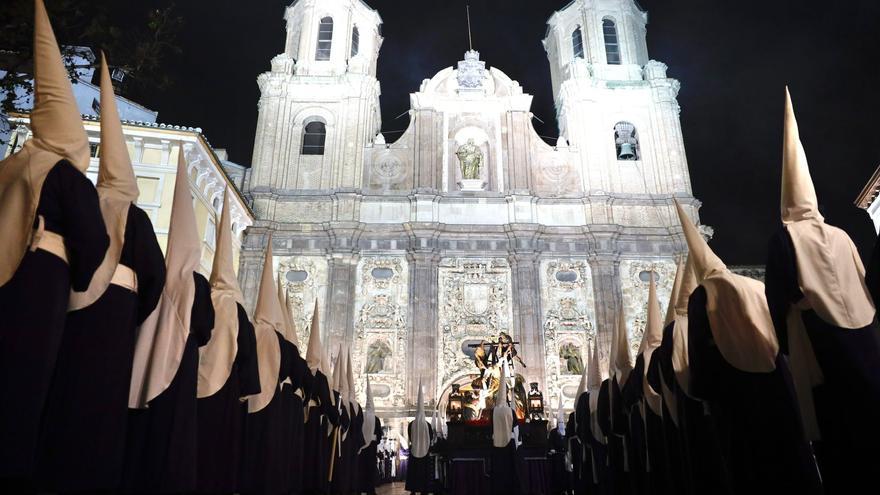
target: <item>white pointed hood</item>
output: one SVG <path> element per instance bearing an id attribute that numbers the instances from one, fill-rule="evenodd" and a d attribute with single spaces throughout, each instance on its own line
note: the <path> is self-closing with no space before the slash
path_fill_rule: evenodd
<path id="1" fill-rule="evenodd" d="M 184 149 L 180 147 L 166 254 L 166 272 L 165 285 L 157 306 L 140 327 L 136 342 L 130 391 L 129 408 L 142 409 L 170 385 L 179 367 L 190 331 L 191 315 L 195 294 L 194 272 L 198 269 L 201 253 L 201 240 L 198 233 L 190 188 Z"/>
<path id="2" fill-rule="evenodd" d="M 501 366 L 500 385 L 495 400 L 495 405 L 493 411 L 493 443 L 494 447 L 501 448 L 506 447 L 512 438 L 513 428 L 513 412 L 507 401 L 508 392 L 506 368 Z"/>
<path id="3" fill-rule="evenodd" d="M 364 414 L 364 420 L 362 428 L 362 432 L 364 440 L 364 446 L 360 449 L 362 450 L 366 448 L 373 442 L 377 440 L 375 433 L 375 408 L 370 384 L 369 375 L 367 375 L 366 379 L 365 394 L 366 392 Z"/>
<path id="4" fill-rule="evenodd" d="M 818 209 L 818 202 L 798 128 L 789 92 L 786 88 L 781 207 L 783 221 L 792 241 L 796 255 L 799 286 L 811 308 L 826 322 L 845 329 L 857 329 L 866 327 L 873 321 L 876 309 L 864 281 L 865 270 L 858 252 L 850 238 L 843 230 L 826 224 Z"/>
<path id="5" fill-rule="evenodd" d="M 103 261 L 94 274 L 86 291 L 71 293 L 67 311 L 74 311 L 90 306 L 102 296 L 109 286 L 121 258 L 125 237 L 129 207 L 138 200 L 139 193 L 135 175 L 131 163 L 116 106 L 116 100 L 105 57 L 101 52 L 101 151 L 97 187 L 101 212 L 110 242 Z"/>
<path id="6" fill-rule="evenodd" d="M 324 351 L 321 343 L 319 309 L 318 300 L 316 299 L 314 304 L 314 308 L 312 317 L 306 356 L 307 365 L 314 376 L 322 367 L 322 363 L 324 359 Z M 327 376 L 328 380 L 331 377 Z M 326 375 L 326 369 L 324 374 Z"/>
<path id="7" fill-rule="evenodd" d="M 617 378 L 617 382 L 621 388 L 624 386 L 633 368 L 633 361 L 629 342 L 627 325 L 623 305 L 621 304 L 619 310 L 616 329 L 612 343 L 612 349 L 611 358 L 613 361 L 613 376 Z"/>
<path id="8" fill-rule="evenodd" d="M 0 239 L 0 286 L 5 285 L 17 270 L 30 244 L 43 184 L 47 175 L 59 161 L 66 159 L 80 171 L 85 172 L 90 162 L 90 148 L 62 57 L 42 0 L 36 0 L 34 26 L 34 107 L 30 115 L 30 123 L 34 138 L 27 141 L 19 151 L 0 162 L 0 232 L 4 232 Z"/>
<path id="9" fill-rule="evenodd" d="M 346 366 L 347 392 L 347 398 L 354 416 L 360 412 L 360 406 L 357 401 L 355 384 L 353 372 L 353 368 L 351 358 L 351 349 L 348 347 L 346 354 Z"/>
<path id="10" fill-rule="evenodd" d="M 282 334 L 285 323 L 284 318 L 277 295 L 273 264 L 272 237 L 268 236 L 264 263 L 259 292 L 253 319 L 253 323 L 257 341 L 257 350 L 261 391 L 258 395 L 252 396 L 248 399 L 248 413 L 254 413 L 260 411 L 270 403 L 279 386 L 281 355 L 278 334 Z"/>
<path id="11" fill-rule="evenodd" d="M 212 303 L 215 313 L 215 323 L 209 343 L 199 349 L 198 399 L 212 396 L 225 385 L 231 373 L 237 353 L 237 338 L 239 329 L 238 306 L 243 300 L 233 265 L 233 253 L 229 198 L 230 191 L 226 189 L 224 196 L 220 221 L 217 225 L 214 260 L 210 278 Z"/>
<path id="12" fill-rule="evenodd" d="M 410 439 L 410 447 L 411 455 L 416 458 L 422 458 L 427 455 L 430 445 L 430 435 L 424 409 L 424 401 L 422 384 L 420 378 L 418 388 L 416 413 L 412 428 L 412 436 Z"/>
<path id="13" fill-rule="evenodd" d="M 661 345 L 663 330 L 656 290 L 655 273 L 651 272 L 649 284 L 649 293 L 647 307 L 647 312 L 646 325 L 640 347 L 639 352 L 643 357 L 644 362 L 643 377 L 643 393 L 646 403 L 655 414 L 659 416 L 662 414 L 662 397 L 650 386 L 647 376 L 651 359 L 655 350 Z"/>
<path id="14" fill-rule="evenodd" d="M 560 392 L 560 397 L 558 403 L 556 419 L 556 426 L 558 434 L 564 437 L 566 432 L 566 427 L 564 413 L 562 395 Z"/>
<path id="15" fill-rule="evenodd" d="M 764 283 L 731 273 L 720 259 L 714 254 L 678 202 L 676 206 L 692 259 L 697 281 L 706 291 L 708 300 L 706 310 L 714 340 L 721 354 L 727 362 L 741 371 L 752 372 L 770 372 L 775 370 L 775 362 L 779 347 L 766 299 Z"/>

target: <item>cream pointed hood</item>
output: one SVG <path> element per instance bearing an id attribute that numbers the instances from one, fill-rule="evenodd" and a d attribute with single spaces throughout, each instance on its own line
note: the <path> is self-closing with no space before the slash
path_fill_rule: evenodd
<path id="1" fill-rule="evenodd" d="M 42 0 L 36 0 L 34 25 L 34 107 L 29 117 L 33 138 L 27 141 L 18 152 L 0 162 L 0 232 L 4 232 L 0 239 L 0 286 L 5 285 L 17 270 L 30 244 L 43 184 L 47 175 L 58 162 L 65 159 L 80 171 L 85 172 L 90 163 L 90 150 L 88 140 L 73 94 L 71 84 L 58 45 Z"/>
<path id="2" fill-rule="evenodd" d="M 349 347 L 346 353 L 346 373 L 348 397 L 348 401 L 351 406 L 353 415 L 360 413 L 360 406 L 357 401 L 351 356 L 351 350 Z"/>
<path id="3" fill-rule="evenodd" d="M 212 304 L 215 312 L 215 324 L 209 343 L 199 349 L 198 398 L 205 398 L 213 395 L 225 385 L 231 373 L 237 353 L 237 339 L 239 328 L 238 305 L 244 303 L 234 268 L 231 222 L 231 209 L 229 203 L 229 188 L 224 193 L 221 216 L 216 228 L 215 251 L 210 279 Z"/>
<path id="4" fill-rule="evenodd" d="M 662 397 L 651 387 L 647 378 L 649 367 L 654 351 L 661 345 L 663 329 L 661 320 L 659 302 L 657 298 L 656 290 L 655 273 L 651 272 L 649 287 L 649 293 L 647 305 L 647 312 L 646 325 L 640 347 L 639 352 L 643 357 L 644 362 L 643 375 L 643 392 L 646 403 L 656 415 L 660 416 L 662 413 Z"/>
<path id="5" fill-rule="evenodd" d="M 676 200 L 678 214 L 688 245 L 698 283 L 705 288 L 708 298 L 706 309 L 714 340 L 721 354 L 727 362 L 741 371 L 757 373 L 774 371 L 778 348 L 778 343 L 766 300 L 764 284 L 755 280 L 732 274 L 712 251 L 682 208 Z"/>
<path id="6" fill-rule="evenodd" d="M 419 382 L 417 398 L 417 408 L 412 430 L 412 438 L 410 438 L 410 447 L 411 455 L 416 458 L 424 458 L 428 453 L 430 442 L 430 437 L 424 409 L 424 401 L 422 384 L 420 378 Z"/>
<path id="7" fill-rule="evenodd" d="M 377 440 L 375 433 L 375 408 L 370 384 L 369 375 L 366 376 L 364 419 L 362 429 L 362 433 L 364 440 L 364 445 L 360 450 L 367 448 L 373 442 Z"/>
<path id="8" fill-rule="evenodd" d="M 282 279 L 279 277 L 277 285 L 278 289 L 278 297 L 284 322 L 284 326 L 282 334 L 284 339 L 298 347 L 298 342 L 295 325 L 290 311 L 289 296 L 283 285 Z"/>
<path id="9" fill-rule="evenodd" d="M 558 434 L 564 437 L 566 432 L 566 427 L 564 413 L 562 395 L 560 392 L 560 397 L 558 403 L 556 419 L 556 426 Z"/>
<path id="10" fill-rule="evenodd" d="M 612 355 L 614 371 L 613 376 L 617 377 L 617 382 L 621 388 L 624 386 L 633 368 L 633 361 L 628 338 L 628 330 L 623 306 L 621 304 L 619 311 L 617 322 L 617 326 L 612 343 Z"/>
<path id="11" fill-rule="evenodd" d="M 681 257 L 677 263 L 676 273 L 667 306 L 666 313 L 663 324 L 664 328 L 674 320 L 676 314 L 675 307 L 681 287 L 684 273 L 685 258 Z"/>
<path id="12" fill-rule="evenodd" d="M 845 329 L 858 329 L 869 325 L 873 320 L 876 312 L 874 303 L 864 282 L 865 270 L 858 252 L 850 238 L 843 230 L 826 224 L 818 209 L 818 203 L 803 146 L 799 138 L 799 132 L 789 92 L 786 87 L 781 210 L 782 218 L 794 246 L 800 288 L 811 308 L 826 322 Z"/>
<path id="13" fill-rule="evenodd" d="M 306 356 L 307 365 L 314 376 L 322 367 L 322 362 L 324 359 L 324 352 L 321 341 L 320 330 L 320 313 L 317 298 L 314 305 Z M 326 375 L 327 370 L 323 373 Z"/>
<path id="14" fill-rule="evenodd" d="M 680 289 L 675 302 L 675 314 L 673 334 L 673 343 L 672 362 L 677 382 L 684 392 L 689 394 L 689 377 L 688 334 L 688 316 L 687 311 L 689 299 L 697 284 L 692 258 L 689 257 L 685 265 Z"/>
<path id="15" fill-rule="evenodd" d="M 194 272 L 198 269 L 201 253 L 201 240 L 198 233 L 190 188 L 184 149 L 180 147 L 166 254 L 166 272 L 165 285 L 157 306 L 140 327 L 136 342 L 130 392 L 129 407 L 139 409 L 147 407 L 147 403 L 156 397 L 170 385 L 179 367 L 190 331 L 191 315 L 195 294 Z"/>
<path id="16" fill-rule="evenodd" d="M 282 334 L 284 326 L 284 317 L 278 300 L 274 274 L 273 261 L 272 239 L 270 234 L 267 238 L 267 244 L 257 303 L 254 312 L 253 321 L 257 342 L 257 350 L 261 391 L 259 395 L 251 396 L 248 400 L 248 413 L 258 413 L 270 403 L 279 387 L 281 356 L 278 334 Z"/>
<path id="17" fill-rule="evenodd" d="M 590 393 L 589 397 L 590 411 L 590 427 L 594 438 L 601 443 L 605 444 L 605 438 L 599 425 L 598 420 L 598 406 L 599 394 L 603 380 L 608 379 L 607 374 L 602 374 L 598 348 L 598 341 L 594 339 L 592 350 L 590 354 L 588 366 L 589 371 L 588 374 L 587 388 Z"/>
<path id="18" fill-rule="evenodd" d="M 497 448 L 502 448 L 507 446 L 512 438 L 513 422 L 513 412 L 507 401 L 508 392 L 506 368 L 501 366 L 500 385 L 495 400 L 495 405 L 493 411 L 493 445 Z"/>
<path id="19" fill-rule="evenodd" d="M 110 242 L 103 261 L 94 274 L 86 291 L 82 292 L 71 292 L 68 311 L 74 311 L 90 306 L 102 296 L 109 286 L 120 260 L 125 240 L 125 234 L 129 208 L 140 197 L 136 179 L 129 155 L 117 109 L 115 96 L 105 56 L 101 53 L 101 149 L 98 178 L 96 186 L 100 202 L 100 208 Z"/>

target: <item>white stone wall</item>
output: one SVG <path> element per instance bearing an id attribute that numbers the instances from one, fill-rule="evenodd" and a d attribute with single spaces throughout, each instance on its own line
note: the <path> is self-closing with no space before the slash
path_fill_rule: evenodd
<path id="1" fill-rule="evenodd" d="M 675 259 L 628 259 L 620 261 L 620 276 L 624 305 L 624 309 L 632 356 L 635 357 L 642 340 L 646 324 L 647 313 L 648 287 L 647 272 L 654 272 L 661 317 L 665 317 L 671 291 L 677 267 Z"/>

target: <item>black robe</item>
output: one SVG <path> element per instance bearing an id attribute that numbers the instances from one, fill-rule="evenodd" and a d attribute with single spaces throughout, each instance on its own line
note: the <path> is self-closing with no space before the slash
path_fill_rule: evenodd
<path id="1" fill-rule="evenodd" d="M 608 397 L 610 433 L 607 434 L 607 461 L 609 465 L 609 472 L 613 493 L 620 495 L 635 493 L 635 480 L 633 475 L 632 466 L 633 459 L 636 454 L 632 444 L 630 417 L 624 401 L 623 392 L 616 377 L 612 377 L 608 384 Z"/>
<path id="2" fill-rule="evenodd" d="M 340 412 L 339 417 L 339 425 L 338 434 L 331 435 L 330 451 L 333 455 L 328 470 L 332 467 L 332 478 L 330 484 L 330 493 L 339 494 L 346 493 L 345 485 L 348 480 L 348 475 L 347 452 L 350 447 L 350 443 L 348 439 L 349 428 L 351 427 L 351 421 L 348 404 L 347 400 L 343 399 L 337 391 L 333 391 L 335 401 Z M 331 442 L 335 439 L 335 445 Z"/>
<path id="3" fill-rule="evenodd" d="M 569 478 L 569 473 L 566 468 L 566 455 L 568 448 L 568 441 L 565 435 L 560 434 L 558 426 L 549 432 L 548 437 L 548 451 L 547 455 L 550 466 L 550 473 L 549 488 L 551 494 L 558 495 L 565 493 L 570 489 Z"/>
<path id="4" fill-rule="evenodd" d="M 207 494 L 233 493 L 238 489 L 244 421 L 246 412 L 246 402 L 240 398 L 260 393 L 260 386 L 254 327 L 250 322 L 243 307 L 237 303 L 238 330 L 237 341 L 237 351 L 230 375 L 225 384 L 213 395 L 197 400 L 198 435 L 197 492 Z"/>
<path id="5" fill-rule="evenodd" d="M 576 481 L 573 485 L 574 493 L 589 493 L 597 482 L 598 474 L 598 466 L 594 469 L 595 460 L 593 454 L 593 436 L 591 428 L 590 392 L 584 392 L 576 399 L 574 432 L 576 436 L 576 440 L 570 443 L 573 450 L 571 454 L 573 469 L 572 478 Z"/>
<path id="6" fill-rule="evenodd" d="M 492 447 L 491 452 L 490 464 L 491 468 L 490 479 L 490 493 L 494 495 L 514 495 L 519 494 L 522 490 L 522 485 L 517 468 L 517 458 L 516 437 L 513 435 L 505 447 Z M 515 411 L 511 411 L 513 418 L 512 427 L 515 428 L 518 424 Z"/>
<path id="7" fill-rule="evenodd" d="M 347 440 L 350 443 L 347 452 L 348 478 L 344 486 L 348 493 L 357 491 L 359 476 L 359 467 L 358 456 L 360 449 L 365 445 L 363 434 L 364 415 L 362 408 L 355 406 L 355 414 L 352 420 Z"/>
<path id="8" fill-rule="evenodd" d="M 76 492 L 117 492 L 120 486 L 124 457 L 130 381 L 137 328 L 156 307 L 164 285 L 165 264 L 162 252 L 147 213 L 132 204 L 128 210 L 124 241 L 119 263 L 132 269 L 137 275 L 137 293 L 112 283 L 93 305 L 68 314 L 50 393 L 47 399 L 38 470 L 43 487 L 48 490 L 67 493 Z"/>
<path id="9" fill-rule="evenodd" d="M 293 392 L 290 398 L 290 403 L 289 458 L 288 462 L 289 484 L 289 492 L 295 495 L 301 493 L 303 489 L 303 479 L 304 433 L 305 429 L 304 418 L 304 406 L 303 397 L 305 397 L 306 380 L 311 377 L 306 362 L 300 355 L 298 347 L 286 341 L 291 356 L 289 376 L 292 383 L 291 388 Z"/>
<path id="10" fill-rule="evenodd" d="M 194 491 L 196 487 L 197 469 L 197 388 L 199 355 L 198 348 L 207 344 L 214 326 L 215 315 L 210 294 L 210 284 L 202 275 L 194 272 L 195 295 L 191 312 L 191 324 L 180 365 L 169 387 L 148 403 L 148 408 L 140 410 L 129 410 L 128 432 L 123 482 L 125 490 L 136 493 L 181 493 Z"/>
<path id="11" fill-rule="evenodd" d="M 365 493 L 368 495 L 374 495 L 376 487 L 379 485 L 380 475 L 377 465 L 377 448 L 379 440 L 382 436 L 382 426 L 379 417 L 374 417 L 374 439 L 362 450 L 358 454 L 358 473 L 356 489 L 358 493 Z"/>
<path id="12" fill-rule="evenodd" d="M 424 457 L 416 458 L 412 453 L 411 447 L 407 466 L 405 488 L 406 490 L 415 493 L 427 493 L 432 491 L 434 474 L 433 472 L 434 468 L 431 456 L 426 454 Z M 416 421 L 411 421 L 408 426 L 408 438 L 412 444 L 413 434 L 413 426 Z M 429 443 L 433 441 L 434 435 L 433 429 L 429 423 L 425 421 L 427 425 L 429 434 Z"/>
<path id="13" fill-rule="evenodd" d="M 339 415 L 338 410 L 331 401 L 329 385 L 326 377 L 321 371 L 317 371 L 310 380 L 309 402 L 307 406 L 308 416 L 305 426 L 304 437 L 303 478 L 303 494 L 320 494 L 329 492 L 330 447 L 332 440 L 333 430 L 339 423 Z"/>
<path id="14" fill-rule="evenodd" d="M 646 363 L 644 354 L 639 354 L 636 359 L 636 363 L 623 391 L 625 405 L 630 414 L 630 434 L 633 451 L 630 457 L 631 463 L 631 471 L 636 481 L 637 493 L 647 493 L 658 494 L 671 493 L 666 480 L 664 465 L 666 461 L 664 457 L 663 428 L 661 416 L 654 412 L 647 403 L 644 394 L 645 368 L 651 365 Z M 656 350 L 652 355 L 652 361 L 657 355 Z"/>
<path id="15" fill-rule="evenodd" d="M 873 481 L 877 447 L 880 443 L 880 388 L 880 330 L 876 318 L 869 326 L 859 329 L 841 329 L 822 320 L 814 310 L 807 310 L 801 314 L 805 329 L 824 377 L 824 383 L 814 388 L 814 402 L 822 439 L 815 447 L 826 489 L 830 493 L 850 493 Z M 791 306 L 803 298 L 798 282 L 796 254 L 787 230 L 781 228 L 770 242 L 766 276 L 766 295 L 782 351 L 787 354 L 788 336 L 786 318 Z"/>
<path id="16" fill-rule="evenodd" d="M 282 335 L 276 332 L 281 357 L 278 380 L 272 399 L 261 411 L 247 414 L 244 423 L 244 435 L 242 453 L 240 488 L 242 494 L 278 495 L 287 492 L 289 475 L 287 436 L 289 422 L 285 416 L 284 389 L 280 385 L 287 377 L 290 367 L 289 361 L 291 356 L 285 349 L 285 341 Z"/>
<path id="17" fill-rule="evenodd" d="M 68 253 L 68 263 L 44 250 L 27 251 L 12 278 L 0 289 L 0 392 L 4 399 L 0 401 L 0 488 L 16 489 L 19 483 L 32 477 L 34 473 L 40 422 L 52 378 L 65 324 L 70 290 L 85 291 L 96 269 L 103 260 L 109 242 L 95 189 L 87 177 L 65 159 L 57 163 L 48 174 L 43 184 L 37 213 L 45 219 L 45 229 L 63 236 Z"/>
<path id="18" fill-rule="evenodd" d="M 662 454 L 662 463 L 656 462 L 651 467 L 656 470 L 662 470 L 668 493 L 681 493 L 685 491 L 684 477 L 685 478 L 680 440 L 681 434 L 667 402 L 675 403 L 674 393 L 676 381 L 672 360 L 674 323 L 670 323 L 664 330 L 660 346 L 653 353 L 648 367 L 647 379 L 653 390 L 659 393 L 662 399 L 662 416 L 661 420 L 662 428 L 661 440 Z"/>
<path id="19" fill-rule="evenodd" d="M 688 343 L 692 394 L 710 404 L 712 426 L 719 440 L 721 453 L 729 470 L 733 493 L 796 493 L 800 494 L 821 493 L 821 485 L 809 445 L 805 441 L 788 366 L 780 353 L 776 360 L 776 369 L 768 373 L 748 373 L 735 368 L 725 361 L 714 342 L 706 309 L 707 299 L 706 290 L 700 285 L 690 297 Z"/>
<path id="20" fill-rule="evenodd" d="M 597 421 L 600 429 L 605 438 L 605 444 L 600 446 L 597 442 L 591 445 L 595 452 L 600 447 L 603 454 L 604 466 L 600 471 L 600 493 L 615 494 L 619 486 L 626 487 L 623 475 L 621 444 L 614 433 L 612 423 L 612 391 L 616 386 L 616 380 L 606 379 L 601 384 L 597 401 Z"/>

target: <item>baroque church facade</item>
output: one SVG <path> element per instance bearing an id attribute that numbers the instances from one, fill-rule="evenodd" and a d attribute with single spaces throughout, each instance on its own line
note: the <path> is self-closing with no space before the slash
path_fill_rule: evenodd
<path id="1" fill-rule="evenodd" d="M 242 247 L 240 279 L 250 309 L 255 303 L 265 245 L 271 237 L 278 277 L 290 300 L 304 353 L 314 301 L 318 301 L 324 341 L 335 354 L 341 343 L 351 346 L 359 397 L 363 397 L 364 375 L 369 374 L 377 409 L 385 416 L 403 416 L 412 412 L 420 379 L 429 404 L 442 403 L 452 383 L 464 383 L 475 370 L 471 345 L 505 332 L 513 337 L 526 367 L 516 369 L 526 383 L 537 382 L 552 408 L 561 400 L 570 408 L 589 349 L 598 344 L 604 369 L 621 303 L 633 348 L 638 347 L 644 327 L 650 271 L 657 274 L 659 299 L 666 305 L 678 258 L 687 249 L 674 210 L 674 197 L 696 218 L 699 202 L 693 197 L 679 118 L 678 81 L 667 77 L 665 64 L 649 59 L 646 41 L 647 14 L 632 0 L 576 0 L 550 16 L 545 40 L 560 136 L 553 146 L 540 139 L 532 125 L 532 95 L 498 68 L 487 66 L 477 51 L 468 51 L 458 63 L 425 80 L 411 95 L 410 126 L 394 143 L 382 136 L 376 67 L 382 43 L 380 14 L 359 0 L 298 0 L 286 10 L 287 34 L 285 49 L 258 80 L 261 94 L 252 168 L 243 188 L 257 218 Z"/>

